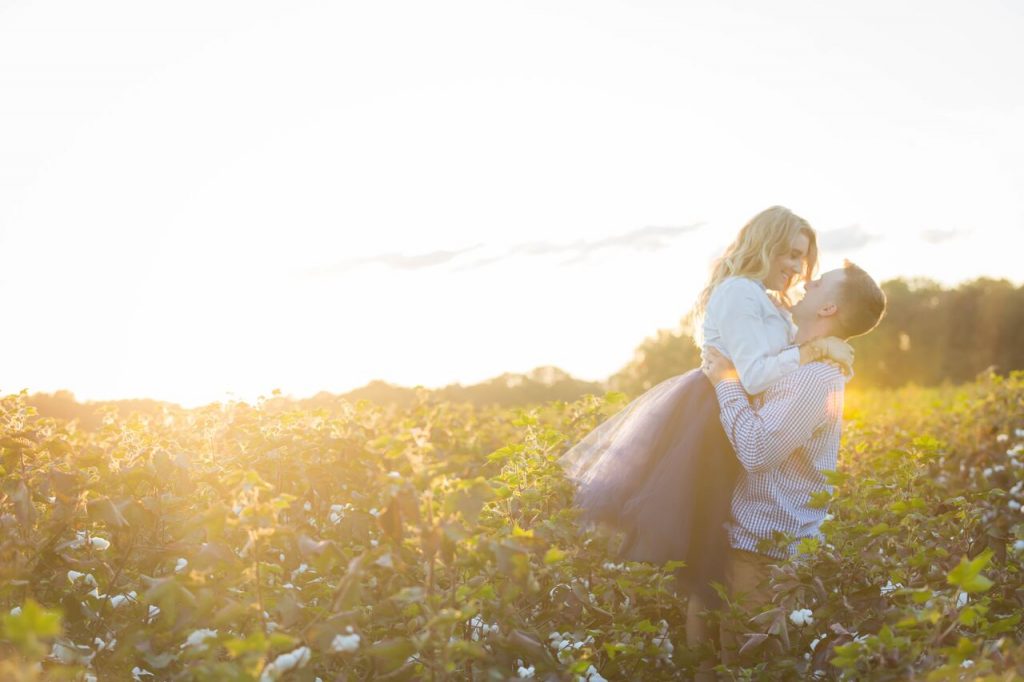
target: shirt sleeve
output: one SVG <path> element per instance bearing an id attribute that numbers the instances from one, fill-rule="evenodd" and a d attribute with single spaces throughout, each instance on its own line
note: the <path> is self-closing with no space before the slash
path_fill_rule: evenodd
<path id="1" fill-rule="evenodd" d="M 740 286 L 728 286 L 714 302 L 720 335 L 721 350 L 729 357 L 736 369 L 743 387 L 748 394 L 754 395 L 765 390 L 776 381 L 800 366 L 799 348 L 792 344 L 773 354 L 772 348 L 761 312 L 764 302 L 758 298 L 767 294 Z"/>
<path id="2" fill-rule="evenodd" d="M 815 430 L 827 421 L 834 406 L 832 385 L 816 372 L 802 372 L 799 377 L 795 377 L 773 387 L 765 396 L 759 409 L 755 409 L 738 381 L 722 381 L 715 388 L 720 408 L 720 418 L 726 434 L 744 469 L 750 473 L 759 473 L 778 467 L 793 451 L 809 442 Z"/>

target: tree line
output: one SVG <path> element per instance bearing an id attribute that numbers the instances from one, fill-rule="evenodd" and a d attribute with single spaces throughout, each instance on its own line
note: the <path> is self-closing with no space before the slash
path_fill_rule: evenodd
<path id="1" fill-rule="evenodd" d="M 886 314 L 876 331 L 851 341 L 856 353 L 855 370 L 856 385 L 889 388 L 908 384 L 927 385 L 965 382 L 990 369 L 1002 374 L 1024 367 L 1024 286 L 1015 286 L 1007 280 L 981 278 L 947 289 L 928 279 L 894 279 L 881 284 L 889 302 Z M 586 394 L 600 394 L 612 389 L 634 397 L 665 379 L 700 366 L 700 352 L 692 340 L 692 318 L 688 313 L 674 330 L 661 329 L 640 344 L 629 362 L 605 381 L 590 382 L 577 379 L 557 367 L 539 367 L 524 374 L 508 373 L 474 385 L 452 384 L 438 389 L 409 388 L 378 380 L 343 394 L 325 392 L 303 399 L 275 396 L 265 402 L 267 410 L 330 407 L 340 400 L 367 399 L 381 404 L 410 405 L 424 390 L 438 399 L 459 403 L 512 407 L 556 400 L 573 401 Z M 43 415 L 78 420 L 83 428 L 99 428 L 107 412 L 123 417 L 132 412 L 159 416 L 165 403 L 148 399 L 79 403 L 68 390 L 50 394 L 33 394 L 28 401 Z"/>
<path id="2" fill-rule="evenodd" d="M 990 369 L 1000 374 L 1024 368 L 1024 286 L 1016 286 L 1004 279 L 981 278 L 963 283 L 954 288 L 945 288 L 930 279 L 900 279 L 885 281 L 881 286 L 887 297 L 887 311 L 879 326 L 869 334 L 851 341 L 856 356 L 854 369 L 857 385 L 887 388 L 913 384 L 925 386 L 965 382 Z M 636 395 L 669 377 L 700 365 L 700 350 L 693 344 L 691 318 L 687 314 L 675 330 L 661 330 L 641 343 L 630 362 L 608 380 L 609 388 Z"/>

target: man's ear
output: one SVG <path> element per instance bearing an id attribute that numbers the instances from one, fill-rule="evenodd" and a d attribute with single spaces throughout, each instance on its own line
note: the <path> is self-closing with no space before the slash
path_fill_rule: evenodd
<path id="1" fill-rule="evenodd" d="M 838 309 L 835 303 L 828 303 L 823 305 L 819 308 L 818 313 L 819 317 L 831 317 L 837 314 Z"/>

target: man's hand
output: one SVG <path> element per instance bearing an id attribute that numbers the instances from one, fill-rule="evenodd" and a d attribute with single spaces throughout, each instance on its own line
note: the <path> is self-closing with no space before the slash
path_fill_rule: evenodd
<path id="1" fill-rule="evenodd" d="M 730 380 L 738 380 L 738 375 L 732 362 L 723 354 L 713 347 L 708 346 L 704 353 L 704 363 L 702 366 L 702 370 L 711 382 L 712 384 L 716 386 L 723 381 Z"/>
<path id="2" fill-rule="evenodd" d="M 838 367 L 848 376 L 852 374 L 852 368 L 854 360 L 854 352 L 851 346 L 845 341 L 833 336 L 829 336 L 808 341 L 800 345 L 800 364 L 816 361 L 830 362 Z"/>

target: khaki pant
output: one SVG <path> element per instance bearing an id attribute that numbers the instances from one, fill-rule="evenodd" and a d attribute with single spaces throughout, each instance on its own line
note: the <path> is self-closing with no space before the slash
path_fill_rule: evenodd
<path id="1" fill-rule="evenodd" d="M 731 548 L 726 569 L 726 587 L 731 601 L 739 603 L 746 609 L 755 613 L 771 602 L 771 593 L 768 582 L 770 574 L 769 566 L 778 562 L 773 558 L 743 550 Z M 712 628 L 701 612 L 707 608 L 697 594 L 690 595 L 687 613 L 687 648 L 698 649 L 703 646 L 712 648 Z M 737 655 L 742 642 L 723 624 L 719 625 L 717 634 L 721 647 L 721 662 L 729 666 L 743 661 Z M 696 679 L 714 679 L 714 674 L 708 671 L 718 662 L 706 658 Z"/>

